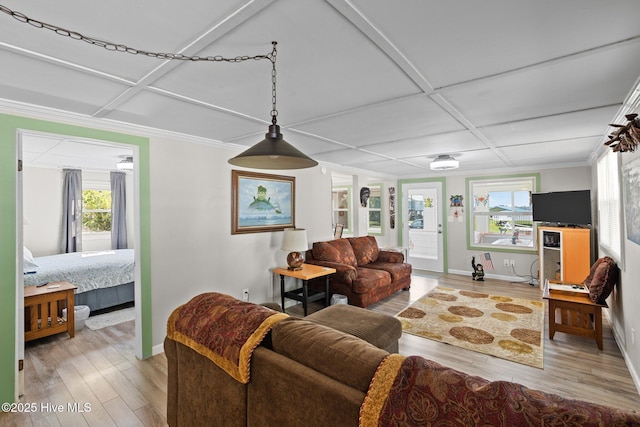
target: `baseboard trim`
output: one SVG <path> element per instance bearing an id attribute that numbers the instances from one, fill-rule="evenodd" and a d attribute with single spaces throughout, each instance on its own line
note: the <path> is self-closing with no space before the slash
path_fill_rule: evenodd
<path id="1" fill-rule="evenodd" d="M 519 282 L 523 284 L 530 285 L 528 281 L 524 280 L 522 277 L 514 276 L 499 275 L 487 273 L 485 271 L 485 278 L 507 281 L 512 282 Z M 449 269 L 447 273 L 452 274 L 464 275 L 468 276 L 471 281 L 472 277 L 472 271 L 461 270 Z"/>
<path id="2" fill-rule="evenodd" d="M 616 328 L 615 328 L 608 310 L 603 310 L 603 314 L 607 319 L 613 333 L 614 339 L 618 348 L 623 356 L 626 366 L 635 385 L 639 394 L 640 392 L 640 377 L 635 369 L 631 359 L 626 350 L 626 346 L 625 341 Z"/>
<path id="3" fill-rule="evenodd" d="M 164 353 L 164 346 L 163 344 L 159 344 L 152 347 L 152 356 L 158 355 L 159 354 Z"/>

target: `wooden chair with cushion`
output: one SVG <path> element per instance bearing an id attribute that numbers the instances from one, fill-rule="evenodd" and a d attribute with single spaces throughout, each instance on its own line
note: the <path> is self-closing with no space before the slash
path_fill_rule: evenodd
<path id="1" fill-rule="evenodd" d="M 602 307 L 607 308 L 606 300 L 611 293 L 618 279 L 619 272 L 616 263 L 609 257 L 604 257 L 597 260 L 592 266 L 589 274 L 582 284 L 586 287 L 589 293 L 573 292 L 556 292 L 545 289 L 544 298 L 549 300 L 549 339 L 552 340 L 556 331 L 595 339 L 599 350 L 603 350 L 602 333 Z"/>

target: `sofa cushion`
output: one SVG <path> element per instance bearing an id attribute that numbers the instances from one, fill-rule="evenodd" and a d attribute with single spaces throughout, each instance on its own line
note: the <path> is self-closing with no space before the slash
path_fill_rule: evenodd
<path id="1" fill-rule="evenodd" d="M 353 250 L 347 239 L 335 239 L 337 240 L 322 242 L 317 242 L 313 243 L 312 250 L 313 258 L 322 261 L 335 262 L 350 265 L 356 267 L 357 263 L 355 255 Z"/>
<path id="2" fill-rule="evenodd" d="M 410 279 L 412 268 L 411 264 L 404 263 L 382 262 L 378 261 L 373 263 L 368 264 L 366 267 L 370 269 L 376 269 L 385 271 L 390 273 L 392 282 L 397 282 Z M 398 254 L 401 256 L 403 254 Z"/>
<path id="3" fill-rule="evenodd" d="M 362 294 L 371 292 L 377 288 L 390 286 L 391 282 L 391 276 L 387 271 L 368 268 L 357 267 L 357 278 L 352 283 L 352 292 L 357 293 L 362 293 Z"/>
<path id="4" fill-rule="evenodd" d="M 609 257 L 604 257 L 601 262 L 597 265 L 591 281 L 588 286 L 590 297 L 593 302 L 599 304 L 604 304 L 611 293 L 618 279 L 618 268 L 614 261 Z"/>
<path id="5" fill-rule="evenodd" d="M 366 393 L 378 366 L 389 353 L 358 338 L 338 331 L 331 328 L 298 318 L 289 318 L 278 323 L 272 331 L 272 343 L 274 351 L 313 369 L 327 376 Z"/>
<path id="6" fill-rule="evenodd" d="M 357 261 L 357 265 L 361 267 L 377 260 L 378 258 L 379 250 L 377 242 L 374 236 L 361 236 L 363 237 L 347 238 L 352 247 Z"/>

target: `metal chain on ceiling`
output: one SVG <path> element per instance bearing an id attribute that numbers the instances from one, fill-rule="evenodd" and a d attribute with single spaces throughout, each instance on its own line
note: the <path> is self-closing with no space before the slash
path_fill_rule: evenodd
<path id="1" fill-rule="evenodd" d="M 78 32 L 70 30 L 51 24 L 31 18 L 20 12 L 12 10 L 0 4 L 0 11 L 12 17 L 20 22 L 28 24 L 36 28 L 49 30 L 58 35 L 85 42 L 95 46 L 101 47 L 109 51 L 120 52 L 136 55 L 140 55 L 165 60 L 174 60 L 198 62 L 199 61 L 236 63 L 251 60 L 261 60 L 266 59 L 272 62 L 272 109 L 271 111 L 272 123 L 276 124 L 278 112 L 276 106 L 276 70 L 277 42 L 272 42 L 273 49 L 269 54 L 249 56 L 245 55 L 233 57 L 224 57 L 220 55 L 210 56 L 192 56 L 179 53 L 169 53 L 153 52 L 134 48 L 123 44 L 115 43 L 84 35 Z"/>
<path id="2" fill-rule="evenodd" d="M 134 48 L 123 44 L 115 43 L 84 35 L 78 32 L 70 30 L 40 21 L 29 17 L 20 12 L 12 10 L 0 4 L 0 11 L 11 16 L 20 22 L 31 25 L 36 28 L 45 29 L 52 31 L 58 35 L 85 42 L 100 47 L 104 48 L 109 51 L 124 52 L 135 55 L 141 55 L 166 60 L 199 61 L 222 62 L 229 62 L 233 63 L 251 60 L 258 60 L 267 59 L 275 63 L 276 49 L 274 44 L 272 52 L 262 55 L 249 56 L 245 55 L 233 57 L 224 57 L 220 55 L 210 56 L 197 56 L 184 55 L 180 53 L 168 53 L 152 52 Z"/>

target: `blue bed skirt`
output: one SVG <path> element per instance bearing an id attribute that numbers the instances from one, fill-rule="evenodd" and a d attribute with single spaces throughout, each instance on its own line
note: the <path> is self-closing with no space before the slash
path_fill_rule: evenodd
<path id="1" fill-rule="evenodd" d="M 75 295 L 75 305 L 85 305 L 89 306 L 92 312 L 98 310 L 114 306 L 131 302 L 134 302 L 134 282 L 130 282 L 122 285 L 96 289 L 78 294 Z"/>

